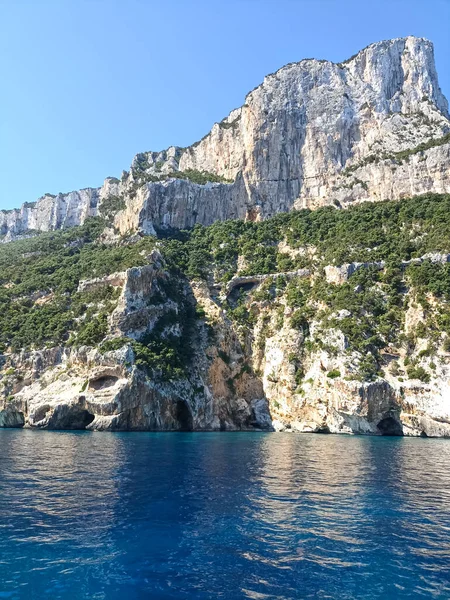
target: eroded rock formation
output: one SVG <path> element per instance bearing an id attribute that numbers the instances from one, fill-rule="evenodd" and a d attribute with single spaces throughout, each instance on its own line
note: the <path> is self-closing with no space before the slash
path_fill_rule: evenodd
<path id="1" fill-rule="evenodd" d="M 329 205 L 345 206 L 355 202 L 395 199 L 430 192 L 450 192 L 450 124 L 447 102 L 439 87 L 431 43 L 423 38 L 407 37 L 372 44 L 344 63 L 310 59 L 290 64 L 265 78 L 263 83 L 248 94 L 242 107 L 234 110 L 199 142 L 185 149 L 172 147 L 165 151 L 141 153 L 135 157 L 129 172 L 124 172 L 121 179 L 108 178 L 102 188 L 43 197 L 33 204 L 25 203 L 20 210 L 0 211 L 0 231 L 6 241 L 34 230 L 44 231 L 81 224 L 89 216 L 101 214 L 102 203 L 111 197 L 120 198 L 124 205 L 115 218 L 115 224 L 122 234 L 134 229 L 153 234 L 155 229 L 171 227 L 182 228 L 233 218 L 258 219 L 295 208 Z M 208 172 L 211 182 L 196 183 L 192 173 Z"/>
<path id="2" fill-rule="evenodd" d="M 323 319 L 309 318 L 307 335 L 281 289 L 274 304 L 270 290 L 279 281 L 323 279 L 329 286 L 345 286 L 352 275 L 364 269 L 384 272 L 387 262 L 335 262 L 317 267 L 314 247 L 290 247 L 285 239 L 279 241 L 279 252 L 291 257 L 307 257 L 312 266 L 277 273 L 249 274 L 239 267 L 227 280 L 215 280 L 214 268 L 202 282 L 180 274 L 176 283 L 158 249 L 145 256 L 146 265 L 79 282 L 78 292 L 90 293 L 109 285 L 120 293 L 115 309 L 108 315 L 106 337 L 100 347 L 58 347 L 18 353 L 5 352 L 0 361 L 0 427 L 30 427 L 48 429 L 133 430 L 266 430 L 394 435 L 450 436 L 450 357 L 440 330 L 434 335 L 435 357 L 430 357 L 425 333 L 411 350 L 383 348 L 381 367 L 367 382 L 357 374 L 367 355 L 351 348 L 342 323 L 352 315 L 346 307 Z M 332 205 L 337 208 L 360 202 L 402 198 L 428 192 L 450 192 L 450 123 L 447 103 L 439 88 L 430 41 L 409 37 L 371 45 L 343 64 L 309 59 L 288 65 L 271 75 L 246 97 L 245 104 L 213 127 L 210 133 L 193 146 L 139 154 L 120 179 L 108 178 L 102 188 L 44 197 L 15 211 L 0 211 L 0 234 L 6 242 L 32 233 L 75 226 L 99 214 L 110 220 L 102 242 L 116 243 L 120 233 L 131 245 L 130 232 L 137 238 L 163 229 L 182 228 L 234 218 L 256 221 L 296 208 Z M 423 320 L 423 311 L 405 287 L 402 332 L 406 338 Z M 400 272 L 415 262 L 448 263 L 447 248 L 432 247 L 433 253 L 399 262 Z M 183 370 L 176 361 L 167 375 L 158 363 L 165 344 L 186 356 Z M 245 326 L 229 317 L 239 296 L 245 310 L 252 304 L 254 318 Z M 30 299 L 34 303 L 45 302 L 53 292 L 36 291 Z M 426 379 L 406 375 L 409 359 Z M 430 298 L 428 311 L 432 312 L 436 299 Z M 250 295 L 264 286 L 266 294 Z"/>
<path id="3" fill-rule="evenodd" d="M 169 297 L 163 291 L 170 277 L 160 254 L 155 249 L 148 258 L 148 265 L 100 279 L 82 282 L 83 289 L 113 284 L 120 288 L 121 294 L 116 308 L 109 317 L 109 332 L 104 343 L 117 342 L 117 349 L 82 347 L 78 349 L 58 347 L 4 357 L 0 389 L 0 427 L 30 427 L 44 429 L 135 430 L 270 430 L 299 432 L 350 433 L 382 435 L 450 436 L 450 401 L 448 390 L 450 375 L 450 354 L 441 349 L 433 359 L 421 350 L 426 347 L 427 339 L 418 344 L 415 355 L 425 367 L 431 363 L 435 374 L 429 383 L 401 377 L 406 364 L 406 353 L 385 354 L 385 375 L 372 382 L 361 382 L 355 376 L 363 356 L 350 351 L 346 337 L 339 328 L 339 322 L 351 315 L 347 309 L 330 316 L 330 327 L 314 321 L 310 324 L 309 347 L 303 332 L 292 321 L 294 312 L 282 297 L 277 307 L 265 300 L 257 300 L 257 320 L 250 329 L 241 327 L 227 317 L 228 303 L 219 301 L 214 286 L 200 281 L 184 282 L 182 300 Z M 133 340 L 141 340 L 170 314 L 181 310 L 181 302 L 200 306 L 204 316 L 190 334 L 194 340 L 189 368 L 184 376 L 165 379 L 140 367 Z M 409 307 L 405 316 L 405 334 L 409 333 L 424 318 L 419 308 L 407 297 Z M 182 335 L 181 325 L 174 321 L 167 324 L 161 333 L 163 338 L 169 334 Z M 275 284 L 273 276 L 252 282 L 257 286 Z M 338 278 L 329 285 L 340 286 L 346 281 Z M 304 272 L 301 277 L 316 277 L 314 273 Z M 396 361 L 397 369 L 389 367 Z"/>
<path id="4" fill-rule="evenodd" d="M 163 340 L 168 334 L 181 335 L 181 325 L 176 320 L 176 315 L 182 308 L 180 302 L 196 303 L 194 294 L 188 285 L 178 302 L 162 291 L 170 279 L 159 251 L 154 251 L 148 258 L 149 264 L 107 277 L 81 283 L 82 290 L 90 290 L 114 284 L 122 289 L 117 307 L 109 317 L 109 334 L 104 342 L 120 340 L 117 351 L 86 347 L 75 349 L 58 347 L 9 356 L 0 381 L 0 427 L 20 427 L 24 425 L 44 429 L 139 430 L 272 430 L 272 424 L 261 380 L 244 368 L 245 351 L 232 327 L 217 325 L 219 341 L 213 344 L 202 326 L 196 331 L 189 368 L 185 375 L 172 380 L 141 370 L 131 341 L 141 339 L 154 330 L 155 325 L 170 314 L 175 316 L 160 333 Z M 220 310 L 215 316 L 223 316 Z"/>

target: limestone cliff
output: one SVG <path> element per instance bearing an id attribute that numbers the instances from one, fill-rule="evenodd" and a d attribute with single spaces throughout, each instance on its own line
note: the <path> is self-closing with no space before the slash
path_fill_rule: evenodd
<path id="1" fill-rule="evenodd" d="M 111 197 L 120 198 L 123 204 L 115 219 L 115 225 L 122 234 L 131 230 L 153 233 L 157 229 L 170 227 L 181 228 L 232 218 L 259 219 L 295 208 L 320 206 L 333 203 L 340 207 L 354 202 L 396 199 L 428 192 L 450 192 L 450 124 L 447 102 L 440 90 L 434 63 L 432 43 L 422 38 L 409 37 L 372 44 L 347 61 L 337 64 L 328 61 L 309 59 L 287 65 L 264 79 L 263 83 L 248 94 L 242 107 L 233 111 L 199 142 L 185 149 L 172 147 L 165 151 L 141 153 L 135 157 L 129 172 L 124 172 L 120 181 L 109 177 L 102 188 L 43 197 L 34 204 L 24 204 L 20 210 L 0 213 L 0 233 L 8 240 L 34 230 L 46 231 L 81 224 L 87 217 L 101 213 L 101 203 Z"/>
<path id="2" fill-rule="evenodd" d="M 271 75 L 203 139 L 192 146 L 138 154 L 121 179 L 107 178 L 102 188 L 49 196 L 14 211 L 0 211 L 0 234 L 6 245 L 0 247 L 0 427 L 108 430 L 265 430 L 450 437 L 450 124 L 447 103 L 439 88 L 430 41 L 411 37 L 373 44 L 341 65 L 310 59 L 288 65 Z M 56 234 L 33 237 L 33 233 L 58 230 Z"/>
<path id="3" fill-rule="evenodd" d="M 106 333 L 100 346 L 64 346 L 0 355 L 0 427 L 27 427 L 46 429 L 133 430 L 258 430 L 450 437 L 450 352 L 447 303 L 430 295 L 419 302 L 417 294 L 406 279 L 393 290 L 388 265 L 382 261 L 327 265 L 322 271 L 315 251 L 309 268 L 259 275 L 237 275 L 224 283 L 220 264 L 211 264 L 207 280 L 189 280 L 180 273 L 174 279 L 160 251 L 155 249 L 144 259 L 145 265 L 99 278 L 80 281 L 77 292 L 91 299 L 103 289 L 115 289 L 117 301 L 108 317 Z M 373 316 L 370 312 L 384 312 L 380 302 L 386 304 L 382 328 L 394 317 L 395 341 L 385 336 L 374 341 L 363 331 L 363 347 L 356 346 L 351 325 Z M 399 264 L 404 273 L 414 267 L 449 269 L 450 254 L 430 253 Z M 331 311 L 317 294 L 322 288 L 331 297 L 350 292 L 348 308 Z M 282 255 L 304 257 L 304 251 L 284 241 L 278 245 Z M 184 369 L 171 359 L 173 350 L 185 356 Z M 169 361 L 165 374 L 157 345 Z M 377 359 L 380 368 L 374 370 L 376 345 L 383 345 Z M 242 256 L 237 262 L 241 273 L 249 266 Z M 403 309 L 395 318 L 392 302 Z"/>
<path id="4" fill-rule="evenodd" d="M 0 379 L 0 427 L 30 427 L 42 429 L 138 430 L 248 430 L 255 429 L 300 432 L 353 433 L 377 435 L 450 436 L 450 399 L 448 395 L 450 376 L 450 354 L 441 347 L 433 358 L 425 351 L 429 342 L 426 332 L 409 358 L 434 371 L 432 379 L 425 383 L 417 379 L 404 380 L 407 362 L 405 349 L 386 351 L 383 356 L 384 375 L 371 382 L 360 381 L 355 375 L 364 356 L 349 349 L 347 337 L 339 328 L 339 322 L 348 318 L 352 311 L 344 310 L 329 316 L 327 322 L 311 321 L 307 335 L 294 323 L 295 312 L 283 291 L 276 300 L 268 302 L 260 290 L 273 291 L 283 276 L 307 280 L 318 276 L 306 270 L 273 276 L 236 278 L 218 297 L 217 286 L 197 281 L 184 284 L 184 301 L 200 307 L 201 316 L 196 329 L 191 331 L 193 357 L 186 375 L 173 379 L 162 380 L 156 372 L 144 372 L 132 343 L 153 331 L 171 311 L 181 312 L 181 305 L 163 293 L 169 277 L 162 256 L 156 251 L 149 256 L 149 264 L 104 278 L 81 282 L 80 289 L 92 291 L 102 286 L 113 286 L 121 290 L 117 306 L 108 319 L 109 332 L 100 348 L 82 347 L 78 349 L 59 347 L 3 357 Z M 257 316 L 254 325 L 244 327 L 229 318 L 230 303 L 224 299 L 238 289 L 245 290 L 246 304 Z M 413 296 L 406 295 L 407 309 L 404 327 L 406 335 L 424 320 L 423 312 L 415 306 Z M 350 264 L 339 268 L 340 277 L 331 269 L 327 269 L 330 286 L 343 286 L 356 271 Z M 164 340 L 171 333 L 182 336 L 180 324 L 176 321 L 166 325 L 162 333 Z M 358 263 L 358 269 L 370 269 L 373 265 Z M 439 257 L 439 261 L 448 261 L 448 255 Z M 378 263 L 376 269 L 386 268 Z"/>
<path id="5" fill-rule="evenodd" d="M 62 347 L 7 355 L 0 366 L 0 427 L 30 427 L 44 429 L 140 430 L 272 430 L 271 418 L 261 381 L 243 367 L 246 353 L 232 328 L 219 327 L 221 339 L 213 341 L 202 321 L 189 328 L 187 340 L 183 329 L 189 317 L 186 309 L 197 304 L 191 286 L 181 283 L 180 294 L 175 296 L 166 290 L 180 282 L 172 283 L 160 253 L 155 250 L 148 258 L 148 264 L 103 278 L 80 282 L 79 290 L 90 292 L 109 286 L 119 289 L 120 295 L 116 307 L 109 316 L 107 334 L 101 348 L 85 347 L 78 348 Z M 175 377 L 164 377 L 158 369 L 144 366 L 145 356 L 139 354 L 142 346 L 133 346 L 133 340 L 141 340 L 155 332 L 158 326 L 161 341 L 170 347 L 172 337 L 189 347 L 192 354 L 188 361 L 189 369 Z M 232 358 L 230 364 L 223 362 L 222 345 Z"/>

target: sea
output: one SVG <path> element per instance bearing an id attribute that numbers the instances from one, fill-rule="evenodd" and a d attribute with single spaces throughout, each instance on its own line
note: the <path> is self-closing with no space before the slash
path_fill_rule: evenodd
<path id="1" fill-rule="evenodd" d="M 61 432 L 0 429 L 0 599 L 120 600 L 155 599 L 357 599 L 450 598 L 450 440 L 438 439 L 275 433 L 127 433 Z"/>

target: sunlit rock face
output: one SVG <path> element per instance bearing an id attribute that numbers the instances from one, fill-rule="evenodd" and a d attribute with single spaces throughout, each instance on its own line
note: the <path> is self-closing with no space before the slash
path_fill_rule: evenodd
<path id="1" fill-rule="evenodd" d="M 131 343 L 151 333 L 159 319 L 171 313 L 176 315 L 182 308 L 181 303 L 205 302 L 211 311 L 218 308 L 210 301 L 208 289 L 200 285 L 192 289 L 187 281 L 181 297 L 177 300 L 163 295 L 164 284 L 168 283 L 169 275 L 162 257 L 155 249 L 147 258 L 149 263 L 142 267 L 133 267 L 124 272 L 81 282 L 80 289 L 91 291 L 106 285 L 121 289 L 117 308 L 109 315 L 107 340 L 119 338 L 122 342 L 116 350 L 105 351 L 100 348 L 83 346 L 79 348 L 59 347 L 9 355 L 5 366 L 5 357 L 0 356 L 0 427 L 27 427 L 42 429 L 130 430 L 134 431 L 151 430 L 173 431 L 178 430 L 273 430 L 269 408 L 261 382 L 254 374 L 244 369 L 245 350 L 236 333 L 224 319 L 222 311 L 218 312 L 219 320 L 216 326 L 219 343 L 213 344 L 206 332 L 205 324 L 200 324 L 193 331 L 192 359 L 184 375 L 172 379 L 141 369 Z M 170 333 L 182 335 L 177 323 L 167 325 L 162 333 L 163 337 Z M 230 357 L 229 363 L 222 360 L 225 355 Z"/>
<path id="2" fill-rule="evenodd" d="M 21 209 L 10 211 L 0 211 L 0 234 L 7 236 L 6 241 L 34 231 L 48 231 L 76 226 L 84 222 L 88 216 L 96 216 L 99 197 L 99 189 L 86 188 L 82 190 L 71 192 L 67 194 L 59 194 L 55 196 L 48 194 L 39 199 L 36 203 L 25 203 Z"/>
<path id="3" fill-rule="evenodd" d="M 251 205 L 261 205 L 264 215 L 290 209 L 294 201 L 325 203 L 339 182 L 329 181 L 330 176 L 337 177 L 345 167 L 357 164 L 371 154 L 404 150 L 448 130 L 448 105 L 440 90 L 434 65 L 432 44 L 424 39 L 407 38 L 373 44 L 346 63 L 336 64 L 327 61 L 307 60 L 284 67 L 274 74 L 267 76 L 262 84 L 247 96 L 245 106 L 232 113 L 225 122 L 229 127 L 217 124 L 205 139 L 182 155 L 181 168 L 205 169 L 233 178 L 242 171 Z M 363 189 L 338 195 L 355 199 L 372 196 Z M 393 195 L 386 190 L 374 188 L 372 193 L 388 198 Z M 410 193 L 410 188 L 404 188 L 405 193 Z"/>
<path id="4" fill-rule="evenodd" d="M 338 324 L 352 313 L 345 309 L 335 312 L 331 327 L 314 320 L 310 323 L 308 336 L 291 322 L 295 312 L 282 295 L 276 304 L 263 298 L 252 303 L 256 321 L 245 328 L 228 317 L 227 303 L 218 301 L 217 288 L 204 281 L 182 279 L 181 295 L 172 298 L 163 292 L 174 283 L 159 250 L 153 250 L 147 258 L 148 264 L 104 277 L 81 281 L 78 289 L 92 292 L 103 286 L 112 286 L 120 292 L 116 308 L 109 314 L 107 338 L 97 347 L 57 347 L 0 356 L 0 427 L 28 427 L 40 429 L 132 430 L 267 431 L 450 437 L 450 353 L 440 346 L 435 357 L 423 352 L 429 341 L 422 338 L 411 357 L 433 374 L 427 382 L 404 377 L 407 354 L 403 347 L 393 356 L 385 355 L 386 367 L 373 381 L 365 381 L 356 375 L 363 355 L 351 349 L 347 338 Z M 143 369 L 133 343 L 152 333 L 164 317 L 180 314 L 186 304 L 198 307 L 203 316 L 190 331 L 191 356 L 185 373 L 174 378 L 162 378 L 154 371 Z M 417 305 L 413 294 L 406 293 L 403 332 L 407 337 L 423 320 L 423 309 Z M 263 286 L 271 276 L 234 278 L 233 285 Z M 335 271 L 324 270 L 333 277 L 329 285 L 339 286 L 345 283 L 349 264 Z M 164 340 L 168 334 L 183 335 L 179 320 L 170 318 L 161 333 Z M 103 349 L 103 342 L 118 340 L 117 349 Z M 436 261 L 448 261 L 448 255 L 431 254 Z M 367 269 L 371 263 L 351 263 Z M 391 359 L 399 364 L 397 369 L 390 369 Z M 312 275 L 305 269 L 298 276 L 307 277 Z"/>
<path id="5" fill-rule="evenodd" d="M 89 216 L 96 216 L 103 200 L 112 195 L 125 199 L 125 207 L 116 217 L 115 223 L 121 234 L 132 229 L 153 234 L 157 228 L 183 228 L 231 218 L 259 219 L 294 208 L 328 205 L 344 206 L 354 202 L 396 199 L 428 192 L 450 192 L 450 143 L 443 144 L 399 157 L 396 153 L 414 149 L 420 144 L 441 138 L 450 131 L 448 104 L 439 87 L 431 42 L 422 38 L 406 37 L 372 44 L 344 63 L 337 64 L 323 60 L 307 59 L 287 65 L 264 79 L 263 83 L 248 94 L 242 107 L 234 110 L 199 142 L 185 149 L 172 147 L 161 152 L 149 152 L 136 155 L 129 172 L 124 172 L 120 181 L 109 177 L 101 188 L 42 197 L 35 205 L 24 204 L 20 210 L 0 213 L 0 232 L 6 241 L 32 230 L 46 231 L 80 224 Z M 225 178 L 228 182 L 199 184 L 188 180 L 170 178 L 171 172 L 204 171 Z"/>
<path id="6" fill-rule="evenodd" d="M 274 274 L 234 276 L 218 295 L 216 286 L 183 278 L 181 298 L 168 298 L 163 291 L 170 275 L 157 249 L 147 256 L 147 265 L 80 282 L 79 291 L 91 291 L 106 285 L 121 289 L 117 305 L 108 318 L 107 340 L 126 338 L 120 348 L 108 351 L 95 347 L 43 349 L 9 356 L 0 379 L 0 427 L 31 427 L 41 429 L 140 430 L 266 430 L 383 435 L 450 436 L 450 354 L 440 347 L 435 365 L 419 345 L 413 358 L 433 372 L 429 382 L 403 378 L 388 368 L 371 382 L 354 378 L 361 356 L 349 351 L 349 341 L 339 327 L 339 320 L 351 314 L 344 309 L 335 315 L 335 325 L 321 332 L 319 322 L 311 322 L 310 341 L 322 343 L 308 346 L 302 332 L 292 325 L 293 310 L 284 302 L 276 307 L 268 301 L 258 301 L 256 322 L 244 331 L 229 318 L 224 300 L 273 278 Z M 15 211 L 0 211 L 0 235 L 5 242 L 37 232 L 73 227 L 99 215 L 109 217 L 111 240 L 131 232 L 153 235 L 165 229 L 181 229 L 233 218 L 259 220 L 292 209 L 330 205 L 344 208 L 354 203 L 402 198 L 427 192 L 450 193 L 450 154 L 448 105 L 438 86 L 431 42 L 410 37 L 373 44 L 342 65 L 311 59 L 288 65 L 271 75 L 245 98 L 245 104 L 216 125 L 201 141 L 188 148 L 169 147 L 166 151 L 138 154 L 121 179 L 107 178 L 102 187 L 44 197 Z M 179 315 L 187 305 L 201 307 L 206 316 L 192 334 L 192 361 L 182 377 L 164 380 L 142 368 L 133 345 L 152 333 L 157 322 L 171 314 Z M 370 267 L 382 272 L 386 263 L 352 263 L 325 265 L 324 278 L 329 285 L 343 285 L 355 271 Z M 406 296 L 404 334 L 408 335 L 423 318 L 411 298 Z M 449 262 L 448 254 L 434 253 L 402 262 L 402 268 L 414 261 Z M 309 268 L 282 273 L 286 279 L 316 276 Z M 162 334 L 181 336 L 182 323 L 167 325 Z M 397 362 L 404 372 L 406 355 L 401 353 L 385 361 Z"/>

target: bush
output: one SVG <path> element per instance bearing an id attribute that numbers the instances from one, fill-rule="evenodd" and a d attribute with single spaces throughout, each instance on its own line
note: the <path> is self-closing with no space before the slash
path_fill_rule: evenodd
<path id="1" fill-rule="evenodd" d="M 83 345 L 90 346 L 96 346 L 103 340 L 107 333 L 107 315 L 103 313 L 90 319 L 82 325 L 76 337 L 76 344 L 79 346 Z"/>
<path id="2" fill-rule="evenodd" d="M 400 371 L 400 369 L 399 364 L 397 360 L 393 360 L 390 366 L 390 371 L 393 376 L 396 377 L 399 375 Z"/>
<path id="3" fill-rule="evenodd" d="M 333 370 L 332 370 L 327 373 L 327 377 L 333 379 L 340 377 L 341 377 L 341 373 L 339 370 L 335 369 Z"/>
<path id="4" fill-rule="evenodd" d="M 124 198 L 122 197 L 111 195 L 104 199 L 101 204 L 99 210 L 100 214 L 110 220 L 120 211 L 126 209 L 126 204 Z"/>
<path id="5" fill-rule="evenodd" d="M 430 375 L 423 367 L 419 366 L 410 365 L 407 369 L 407 373 L 409 378 L 412 379 L 417 379 L 423 382 L 428 383 L 430 382 Z"/>
<path id="6" fill-rule="evenodd" d="M 183 179 L 186 179 L 198 184 L 203 185 L 210 182 L 215 183 L 232 183 L 232 180 L 229 180 L 219 175 L 210 172 L 204 171 L 199 171 L 191 169 L 186 169 L 188 170 L 182 172 L 178 171 L 170 173 L 168 177 Z"/>

